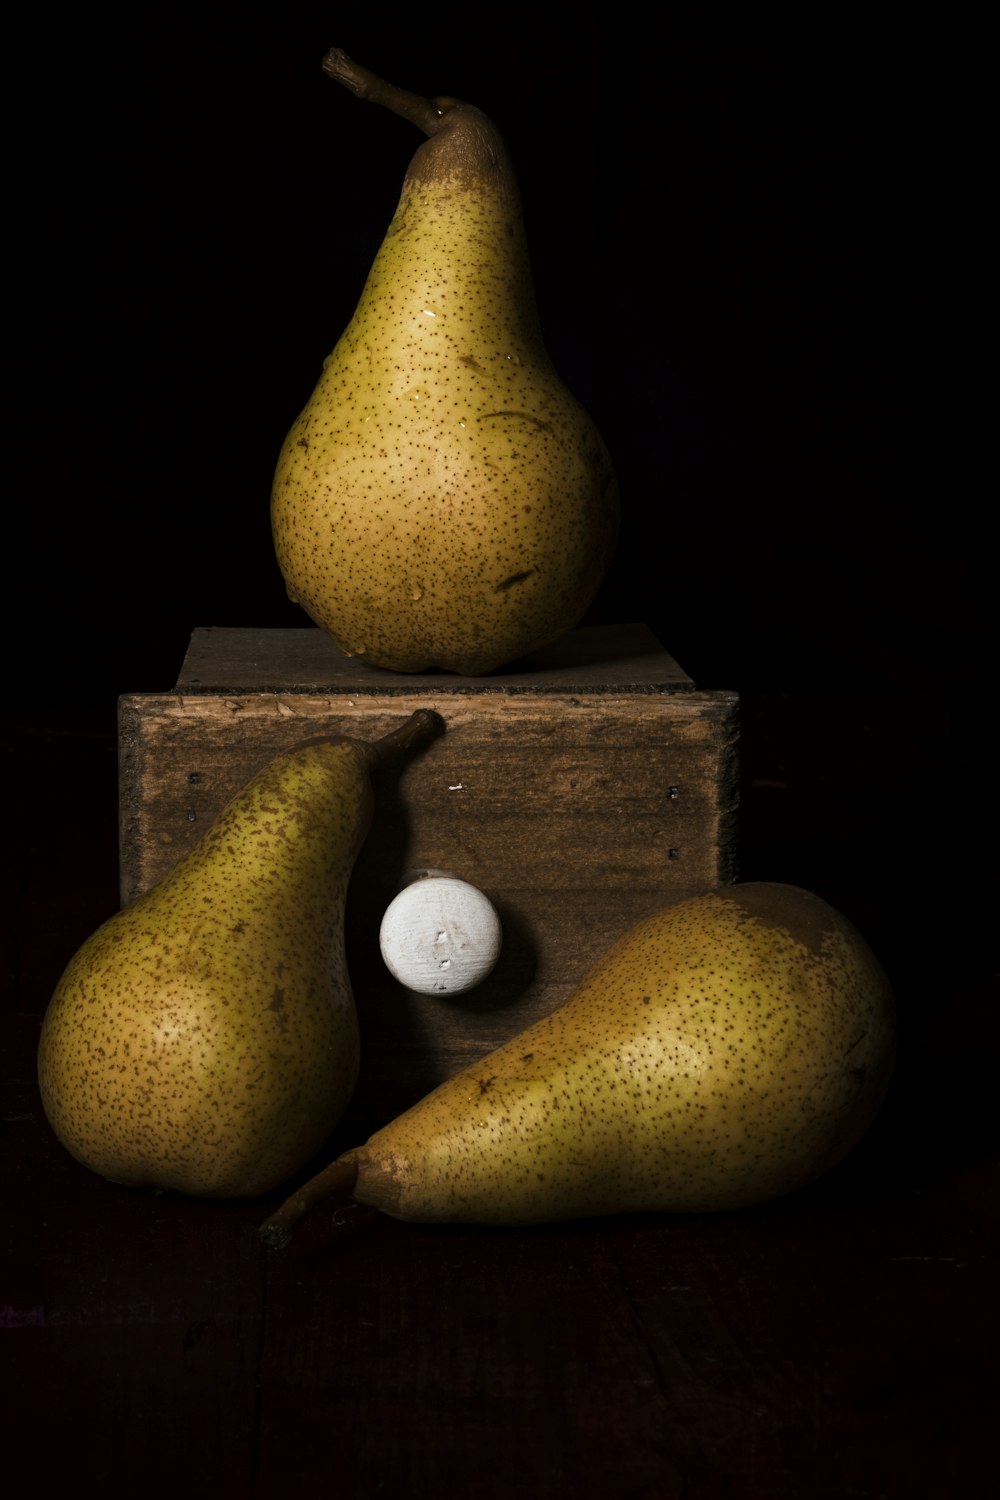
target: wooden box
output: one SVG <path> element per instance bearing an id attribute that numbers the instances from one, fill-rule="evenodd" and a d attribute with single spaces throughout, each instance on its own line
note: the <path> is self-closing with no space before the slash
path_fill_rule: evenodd
<path id="1" fill-rule="evenodd" d="M 701 691 L 642 626 L 580 629 L 510 670 L 481 679 L 387 673 L 344 658 L 320 630 L 197 629 L 173 691 L 125 695 L 119 703 L 121 896 L 124 905 L 151 886 L 190 848 L 230 797 L 274 755 L 317 733 L 346 732 L 369 739 L 383 734 L 421 705 L 434 708 L 446 722 L 445 732 L 404 766 L 377 774 L 375 820 L 352 877 L 347 914 L 348 959 L 362 1028 L 362 1074 L 350 1114 L 356 1129 L 375 1127 L 462 1066 L 558 1005 L 601 953 L 636 921 L 671 900 L 735 878 L 738 700 L 735 692 Z M 416 995 L 402 988 L 382 963 L 377 938 L 383 912 L 411 870 L 446 869 L 485 891 L 501 914 L 503 943 L 499 964 L 480 986 L 458 997 Z"/>

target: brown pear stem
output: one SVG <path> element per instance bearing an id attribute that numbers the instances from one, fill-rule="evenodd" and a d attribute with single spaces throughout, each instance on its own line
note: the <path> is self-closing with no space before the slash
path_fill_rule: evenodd
<path id="1" fill-rule="evenodd" d="M 417 709 L 406 721 L 375 741 L 361 743 L 369 769 L 376 769 L 393 763 L 409 750 L 442 732 L 445 725 L 440 715 L 430 709 Z"/>
<path id="2" fill-rule="evenodd" d="M 357 1160 L 354 1152 L 347 1152 L 292 1193 L 271 1217 L 258 1230 L 260 1238 L 271 1248 L 285 1248 L 290 1243 L 295 1226 L 316 1205 L 334 1196 L 348 1196 L 357 1181 Z"/>
<path id="3" fill-rule="evenodd" d="M 327 76 L 342 84 L 361 99 L 381 105 L 415 125 L 429 137 L 436 133 L 448 108 L 454 101 L 428 99 L 389 83 L 355 62 L 342 49 L 334 48 L 329 51 L 323 60 L 322 67 Z"/>
<path id="4" fill-rule="evenodd" d="M 375 741 L 366 741 L 344 733 L 315 736 L 299 742 L 294 748 L 299 751 L 314 746 L 346 743 L 351 746 L 365 768 L 370 772 L 397 761 L 410 749 L 443 732 L 445 727 L 443 718 L 433 710 L 419 709 L 400 725 Z"/>

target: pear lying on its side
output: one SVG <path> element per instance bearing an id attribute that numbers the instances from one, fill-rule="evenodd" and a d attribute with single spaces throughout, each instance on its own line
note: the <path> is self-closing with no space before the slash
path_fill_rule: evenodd
<path id="1" fill-rule="evenodd" d="M 631 1211 L 698 1212 L 736 1209 L 784 1194 L 829 1169 L 858 1142 L 881 1105 L 891 1070 L 895 1043 L 894 1003 L 887 978 L 861 934 L 840 914 L 811 892 L 784 884 L 749 883 L 716 890 L 666 908 L 621 937 L 559 1009 L 442 1085 L 305 1186 L 261 1229 L 265 1241 L 282 1245 L 298 1217 L 330 1192 L 342 1191 L 401 1220 L 511 1225 Z"/>
<path id="2" fill-rule="evenodd" d="M 323 1145 L 354 1089 L 359 1062 L 358 1024 L 345 957 L 343 923 L 348 881 L 373 813 L 370 772 L 440 727 L 437 716 L 421 709 L 393 732 L 370 744 L 342 736 L 313 742 L 275 758 L 228 804 L 196 846 L 160 882 L 101 926 L 72 957 L 45 1012 L 37 1063 L 43 1107 L 55 1134 L 71 1154 L 93 1171 L 124 1184 L 220 1198 L 254 1196 L 287 1180 Z"/>
<path id="3" fill-rule="evenodd" d="M 273 477 L 271 512 L 276 557 L 289 594 L 345 653 L 382 668 L 414 673 L 432 667 L 470 675 L 484 674 L 546 645 L 578 624 L 597 592 L 611 561 L 618 530 L 618 486 L 611 460 L 594 422 L 556 372 L 542 338 L 515 175 L 498 128 L 472 105 L 450 98 L 426 99 L 389 85 L 334 48 L 324 61 L 325 72 L 361 97 L 386 106 L 415 124 L 428 136 L 410 162 L 397 208 L 350 322 L 327 359 L 312 395 L 284 440 Z"/>

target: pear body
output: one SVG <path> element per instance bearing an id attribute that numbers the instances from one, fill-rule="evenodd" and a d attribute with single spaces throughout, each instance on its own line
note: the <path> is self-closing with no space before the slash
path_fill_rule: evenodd
<path id="1" fill-rule="evenodd" d="M 741 1208 L 788 1192 L 833 1166 L 861 1138 L 882 1102 L 894 1056 L 894 1004 L 887 978 L 864 939 L 846 919 L 813 894 L 792 886 L 748 882 L 667 907 L 619 939 L 560 1008 L 432 1092 L 356 1150 L 356 1198 L 398 1218 L 419 1221 L 519 1224 L 632 1211 L 699 1212 Z"/>
<path id="2" fill-rule="evenodd" d="M 435 667 L 479 676 L 539 648 L 575 626 L 591 603 L 609 567 L 618 533 L 618 487 L 611 459 L 596 425 L 553 368 L 540 329 L 518 192 L 504 145 L 494 126 L 471 106 L 459 104 L 446 110 L 440 130 L 418 150 L 408 171 L 398 206 L 350 323 L 326 361 L 319 381 L 281 449 L 272 486 L 272 526 L 276 555 L 289 593 L 347 654 L 404 673 Z"/>
<path id="3" fill-rule="evenodd" d="M 254 1196 L 283 1181 L 322 1146 L 354 1088 L 359 1058 L 358 1023 L 344 954 L 344 907 L 350 872 L 372 816 L 372 791 L 362 746 L 347 739 L 312 744 L 277 757 L 229 803 L 199 843 L 163 880 L 96 930 L 69 962 L 44 1017 L 39 1048 L 39 1079 L 44 1108 L 57 1137 L 76 1158 L 97 1173 L 123 1183 L 218 1198 Z"/>

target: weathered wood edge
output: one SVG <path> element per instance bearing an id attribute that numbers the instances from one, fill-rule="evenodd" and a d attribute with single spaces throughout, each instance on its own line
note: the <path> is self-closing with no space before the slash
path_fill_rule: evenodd
<path id="1" fill-rule="evenodd" d="M 717 880 L 719 886 L 736 883 L 740 878 L 739 841 L 740 765 L 740 740 L 741 728 L 739 695 L 735 693 L 713 694 L 719 701 L 720 722 L 718 805 Z"/>
<path id="2" fill-rule="evenodd" d="M 173 719 L 182 730 L 187 717 L 210 719 L 224 701 L 233 711 L 247 709 L 249 720 L 260 715 L 270 719 L 295 718 L 306 722 L 330 715 L 346 727 L 382 706 L 389 710 L 404 706 L 396 695 L 385 695 L 380 706 L 375 695 L 311 694 L 288 695 L 263 693 L 227 696 L 178 693 L 122 694 L 118 704 L 119 744 L 119 857 L 123 899 L 127 896 L 125 876 L 130 866 L 130 855 L 142 838 L 141 801 L 149 749 L 148 724 L 157 717 Z M 738 879 L 740 699 L 737 693 L 725 691 L 695 692 L 681 695 L 664 695 L 661 700 L 667 713 L 710 720 L 718 757 L 718 776 L 716 782 L 716 883 L 725 885 Z M 441 693 L 434 706 L 446 714 L 449 696 L 461 718 L 469 698 Z M 570 708 L 586 713 L 588 695 L 561 695 Z M 560 700 L 555 695 L 535 694 L 536 706 L 550 708 Z M 511 709 L 529 708 L 531 698 L 521 693 L 509 700 Z M 607 695 L 594 694 L 594 700 L 604 707 L 614 701 Z M 284 701 L 287 697 L 296 703 L 292 711 Z M 414 704 L 427 695 L 413 693 Z M 651 695 L 641 695 L 643 703 L 651 704 Z"/>
<path id="3" fill-rule="evenodd" d="M 118 751 L 118 842 L 119 898 L 122 907 L 128 905 L 133 894 L 127 883 L 132 872 L 130 850 L 137 848 L 141 838 L 141 810 L 146 743 L 140 729 L 146 700 L 144 695 L 121 695 L 117 705 Z"/>
<path id="4" fill-rule="evenodd" d="M 192 633 L 174 690 L 190 695 L 238 696 L 250 692 L 322 693 L 330 691 L 389 697 L 431 692 L 462 696 L 482 696 L 569 692 L 655 694 L 685 694 L 695 690 L 696 685 L 646 625 L 637 624 L 577 628 L 551 646 L 484 678 L 471 678 L 440 672 L 406 674 L 380 669 L 344 656 L 322 630 L 306 628 L 198 627 Z"/>

